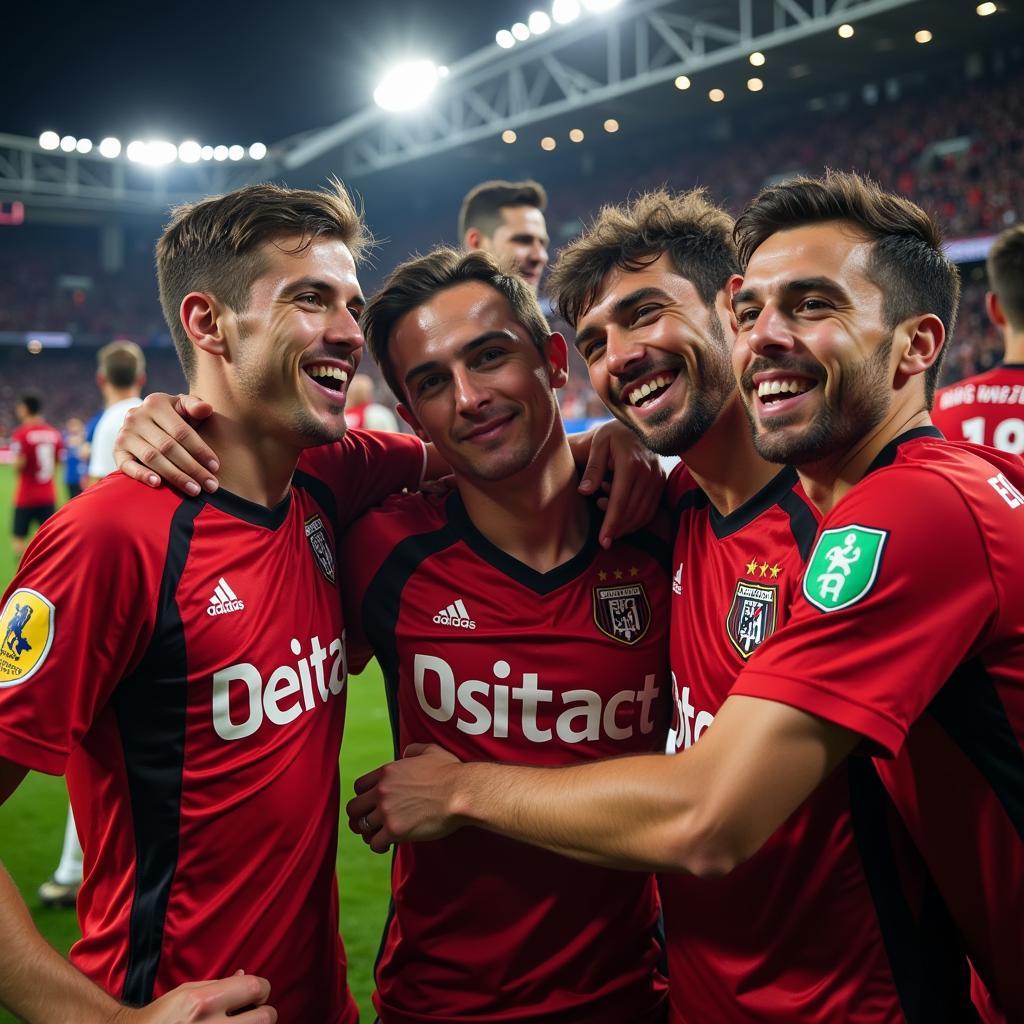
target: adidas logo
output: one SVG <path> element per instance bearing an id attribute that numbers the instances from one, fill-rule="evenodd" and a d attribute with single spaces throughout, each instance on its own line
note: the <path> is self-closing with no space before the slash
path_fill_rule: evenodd
<path id="1" fill-rule="evenodd" d="M 476 630 L 476 623 L 469 617 L 469 613 L 461 599 L 457 600 L 437 613 L 433 618 L 433 622 L 437 624 L 454 626 L 472 630 Z"/>
<path id="2" fill-rule="evenodd" d="M 207 610 L 208 615 L 213 616 L 226 614 L 244 609 L 245 605 L 232 590 L 225 578 L 221 577 L 210 600 Z"/>
<path id="3" fill-rule="evenodd" d="M 672 586 L 673 593 L 677 595 L 682 595 L 682 583 L 683 563 L 680 563 L 677 568 L 673 577 Z"/>

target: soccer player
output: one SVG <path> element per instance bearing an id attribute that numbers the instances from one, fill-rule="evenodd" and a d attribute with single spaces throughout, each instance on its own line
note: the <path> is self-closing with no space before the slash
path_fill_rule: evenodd
<path id="1" fill-rule="evenodd" d="M 112 342 L 100 349 L 97 356 L 98 364 L 96 382 L 104 398 L 105 409 L 97 422 L 91 438 L 88 475 L 90 484 L 115 471 L 116 465 L 113 455 L 115 439 L 127 412 L 142 403 L 141 392 L 146 380 L 144 353 L 135 342 L 121 340 Z"/>
<path id="2" fill-rule="evenodd" d="M 932 420 L 948 439 L 989 445 L 1016 454 L 1024 454 L 1024 225 L 1019 224 L 1002 233 L 993 244 L 987 259 L 987 272 L 991 290 L 986 294 L 986 309 L 991 322 L 1003 336 L 1004 356 L 1002 364 L 986 372 L 960 381 L 937 391 Z"/>
<path id="3" fill-rule="evenodd" d="M 547 204 L 546 190 L 538 182 L 530 180 L 518 182 L 497 180 L 484 182 L 476 186 L 464 197 L 459 214 L 458 232 L 464 246 L 468 251 L 480 250 L 490 253 L 504 269 L 514 269 L 536 294 L 549 257 L 548 252 L 549 240 L 544 214 Z"/>
<path id="4" fill-rule="evenodd" d="M 346 406 L 346 422 L 350 428 L 372 430 L 397 431 L 399 427 L 395 416 L 391 409 L 375 401 L 375 387 L 374 380 L 368 374 L 364 373 L 356 376 L 350 383 Z"/>
<path id="5" fill-rule="evenodd" d="M 8 877 L 0 878 L 0 999 L 29 1021 L 179 1020 L 166 1013 L 195 999 L 192 989 L 172 991 L 187 979 L 229 975 L 240 967 L 267 977 L 282 1021 L 356 1022 L 338 930 L 335 864 L 339 790 L 337 759 L 344 718 L 347 672 L 335 546 L 342 525 L 393 490 L 416 486 L 424 466 L 424 447 L 416 437 L 345 432 L 344 392 L 361 356 L 363 340 L 357 321 L 364 304 L 354 265 L 366 237 L 362 220 L 342 187 L 323 193 L 260 185 L 178 209 L 157 246 L 160 297 L 188 381 L 218 404 L 203 433 L 221 454 L 224 491 L 200 497 L 137 487 L 120 475 L 106 479 L 63 508 L 40 532 L 9 589 L 0 618 L 0 797 L 6 798 L 29 769 L 66 774 L 88 864 L 78 904 L 83 935 L 70 954 L 81 975 L 41 941 Z M 266 982 L 230 978 L 213 991 L 204 1020 L 225 1020 L 226 1011 L 267 1001 Z M 153 1009 L 128 1015 L 102 990 L 131 1005 L 157 1001 Z M 231 1020 L 271 1022 L 272 1011 L 252 1008 Z M 75 573 L 65 570 L 68 547 L 75 546 Z"/>
<path id="6" fill-rule="evenodd" d="M 21 396 L 15 408 L 19 426 L 12 432 L 10 446 L 17 475 L 12 532 L 12 545 L 16 558 L 20 559 L 25 551 L 31 527 L 40 525 L 54 514 L 56 502 L 55 469 L 64 448 L 62 436 L 58 429 L 46 423 L 41 413 L 42 403 L 40 396 L 34 393 L 28 393 Z"/>
<path id="7" fill-rule="evenodd" d="M 953 1021 L 967 1018 L 965 965 L 929 881 L 868 759 L 854 759 L 828 774 L 818 746 L 772 704 L 729 696 L 743 665 L 757 665 L 797 593 L 817 522 L 792 473 L 757 455 L 731 370 L 729 284 L 738 268 L 729 218 L 696 194 L 679 197 L 658 194 L 603 211 L 594 226 L 560 258 L 550 281 L 560 312 L 577 327 L 577 344 L 599 395 L 657 451 L 681 453 L 688 464 L 673 480 L 680 520 L 673 561 L 671 658 L 676 697 L 677 758 L 628 758 L 556 771 L 461 763 L 435 746 L 410 745 L 407 758 L 364 779 L 348 813 L 376 850 L 396 841 L 444 836 L 464 823 L 480 826 L 597 864 L 665 870 L 662 880 L 673 1021 Z M 820 772 L 795 798 L 784 770 L 808 761 Z"/>

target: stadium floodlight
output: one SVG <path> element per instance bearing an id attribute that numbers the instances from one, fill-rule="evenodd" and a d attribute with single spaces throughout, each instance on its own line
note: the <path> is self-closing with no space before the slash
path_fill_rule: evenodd
<path id="1" fill-rule="evenodd" d="M 926 29 L 922 29 L 915 32 L 914 39 L 919 44 L 925 44 L 933 40 L 933 35 L 931 31 Z"/>
<path id="2" fill-rule="evenodd" d="M 530 28 L 524 23 L 518 22 L 511 27 L 511 33 L 517 41 L 523 42 L 530 38 Z"/>
<path id="3" fill-rule="evenodd" d="M 551 27 L 551 19 L 547 13 L 538 10 L 531 13 L 527 23 L 532 34 L 539 35 L 546 33 Z"/>
<path id="4" fill-rule="evenodd" d="M 140 140 L 133 140 L 128 144 L 126 152 L 127 158 L 133 162 L 144 162 L 146 151 L 146 143 Z"/>
<path id="5" fill-rule="evenodd" d="M 713 88 L 709 91 L 708 96 L 709 100 L 716 103 L 721 102 L 725 99 L 725 91 L 719 88 Z"/>
<path id="6" fill-rule="evenodd" d="M 997 4 L 994 2 L 982 2 L 977 5 L 976 12 L 978 15 L 983 17 L 991 15 L 997 11 Z"/>
<path id="7" fill-rule="evenodd" d="M 763 80 L 758 77 L 752 77 L 747 80 L 747 87 L 750 92 L 758 92 L 763 90 L 764 86 Z"/>
<path id="8" fill-rule="evenodd" d="M 77 140 L 74 136 L 66 135 L 60 139 L 60 147 L 63 152 L 68 153 L 74 152 L 77 144 Z"/>
<path id="9" fill-rule="evenodd" d="M 213 151 L 213 158 L 215 161 L 222 162 L 228 158 L 228 147 L 224 145 L 217 145 Z"/>
<path id="10" fill-rule="evenodd" d="M 515 131 L 507 128 L 501 135 L 502 141 L 508 144 L 514 144 L 517 140 L 517 135 Z"/>
<path id="11" fill-rule="evenodd" d="M 243 159 L 245 155 L 245 147 L 236 144 L 229 147 L 228 154 L 229 159 L 233 161 L 239 161 Z"/>
<path id="12" fill-rule="evenodd" d="M 569 135 L 570 140 L 574 143 L 579 143 L 583 141 L 585 137 L 584 131 L 578 128 L 574 128 L 570 130 Z"/>
<path id="13" fill-rule="evenodd" d="M 555 22 L 562 25 L 570 23 L 580 16 L 581 10 L 579 0 L 554 0 L 552 7 L 552 17 Z"/>
<path id="14" fill-rule="evenodd" d="M 194 140 L 186 140 L 177 147 L 177 159 L 184 163 L 194 163 L 199 161 L 201 157 L 202 148 L 198 142 Z"/>
<path id="15" fill-rule="evenodd" d="M 50 131 L 43 131 L 39 137 L 39 144 L 42 149 L 47 150 L 56 150 L 60 145 L 60 137 L 56 132 Z"/>
<path id="16" fill-rule="evenodd" d="M 150 166 L 160 166 L 172 163 L 177 159 L 177 147 L 172 143 L 162 140 L 152 140 L 147 143 L 143 162 Z"/>
<path id="17" fill-rule="evenodd" d="M 750 54 L 748 59 L 750 64 L 755 67 L 762 67 L 766 62 L 766 57 L 761 51 L 755 51 Z"/>
<path id="18" fill-rule="evenodd" d="M 419 59 L 401 63 L 392 68 L 384 77 L 373 93 L 374 100 L 380 108 L 390 111 L 403 111 L 415 109 L 426 103 L 442 75 L 439 68 L 434 62 L 427 59 Z"/>
<path id="19" fill-rule="evenodd" d="M 119 156 L 122 148 L 120 140 L 114 137 L 106 137 L 100 143 L 98 148 L 101 155 L 106 158 L 113 159 Z"/>
<path id="20" fill-rule="evenodd" d="M 211 161 L 214 157 L 214 147 L 209 145 L 204 145 L 201 149 L 200 156 L 203 161 Z"/>
<path id="21" fill-rule="evenodd" d="M 612 9 L 618 6 L 621 0 L 582 0 L 583 7 L 590 13 L 603 13 Z"/>
<path id="22" fill-rule="evenodd" d="M 850 38 L 854 35 L 855 29 L 851 24 L 845 23 L 838 27 L 837 33 L 841 38 L 846 39 Z"/>
<path id="23" fill-rule="evenodd" d="M 541 139 L 540 144 L 541 148 L 548 152 L 555 150 L 557 144 L 555 139 L 549 135 Z"/>
<path id="24" fill-rule="evenodd" d="M 685 91 L 691 87 L 691 79 L 685 75 L 679 75 L 674 81 L 675 88 L 681 91 Z"/>
<path id="25" fill-rule="evenodd" d="M 75 149 L 79 153 L 84 155 L 92 151 L 93 145 L 92 141 L 87 138 L 82 138 L 77 141 Z"/>
<path id="26" fill-rule="evenodd" d="M 249 157 L 254 160 L 261 160 L 265 158 L 267 154 L 267 146 L 259 141 L 250 145 L 248 152 Z"/>
<path id="27" fill-rule="evenodd" d="M 498 46 L 504 49 L 509 49 L 515 46 L 516 40 L 510 31 L 506 29 L 501 29 L 496 34 L 495 41 Z"/>
<path id="28" fill-rule="evenodd" d="M 620 126 L 618 120 L 611 118 L 605 120 L 603 124 L 604 130 L 608 133 L 614 133 L 618 131 Z"/>

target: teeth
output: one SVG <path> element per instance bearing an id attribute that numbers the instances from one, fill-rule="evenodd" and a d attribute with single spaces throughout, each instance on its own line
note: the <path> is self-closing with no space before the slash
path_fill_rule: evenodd
<path id="1" fill-rule="evenodd" d="M 757 391 L 758 397 L 763 397 L 786 393 L 791 394 L 800 394 L 806 392 L 813 386 L 813 382 L 803 379 L 775 379 L 770 381 L 764 381 L 759 384 Z"/>
<path id="2" fill-rule="evenodd" d="M 664 375 L 656 378 L 648 382 L 628 393 L 627 397 L 630 404 L 635 406 L 639 404 L 643 399 L 669 386 L 674 378 L 668 375 Z"/>
<path id="3" fill-rule="evenodd" d="M 326 378 L 330 377 L 342 383 L 346 383 L 348 379 L 348 374 L 342 368 L 323 365 L 316 365 L 307 369 L 308 374 L 312 377 L 317 378 Z"/>

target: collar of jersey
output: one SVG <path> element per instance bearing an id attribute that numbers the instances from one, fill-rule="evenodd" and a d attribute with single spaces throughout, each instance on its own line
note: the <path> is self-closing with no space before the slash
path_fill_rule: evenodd
<path id="1" fill-rule="evenodd" d="M 891 465 L 895 460 L 898 453 L 899 446 L 909 441 L 921 438 L 929 438 L 943 440 L 944 436 L 936 426 L 924 426 L 906 431 L 889 442 L 878 454 L 866 471 L 865 476 L 878 469 Z"/>
<path id="2" fill-rule="evenodd" d="M 546 572 L 540 572 L 513 557 L 495 545 L 480 532 L 470 518 L 458 490 L 453 490 L 446 502 L 446 509 L 449 521 L 457 530 L 461 538 L 474 553 L 505 575 L 540 595 L 548 594 L 576 578 L 590 566 L 600 549 L 598 538 L 600 517 L 593 499 L 587 502 L 589 518 L 588 535 L 579 552 L 569 560 Z"/>
<path id="3" fill-rule="evenodd" d="M 290 507 L 292 494 L 291 488 L 283 500 L 275 507 L 269 508 L 250 501 L 221 487 L 212 494 L 207 494 L 191 500 L 203 501 L 228 515 L 253 525 L 275 531 L 284 523 Z"/>
<path id="4" fill-rule="evenodd" d="M 798 479 L 796 470 L 791 467 L 785 467 L 778 472 L 762 489 L 738 508 L 727 515 L 723 515 L 709 502 L 709 521 L 713 532 L 718 539 L 724 539 L 747 526 L 770 508 L 779 503 L 795 486 Z"/>

